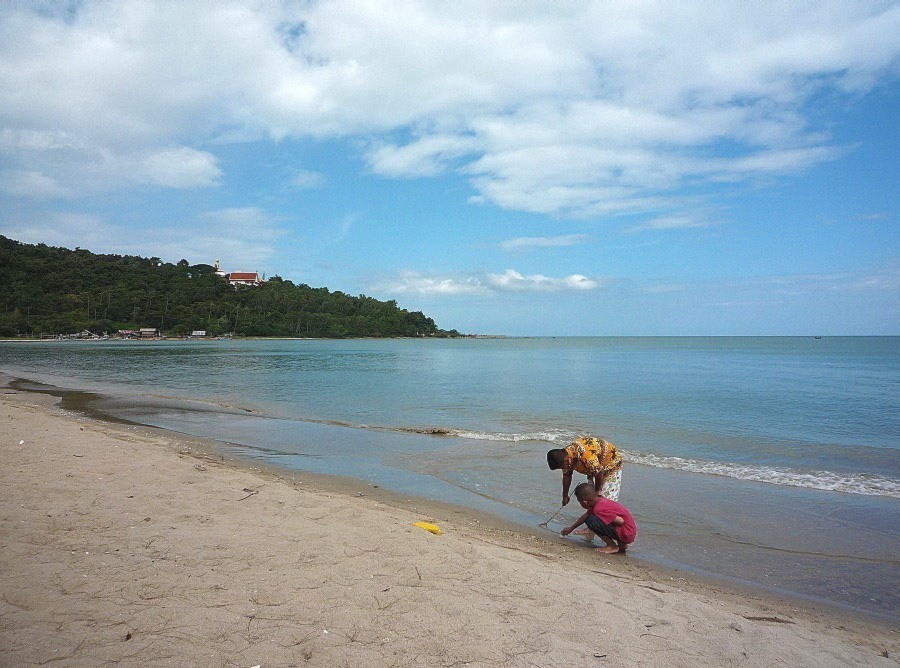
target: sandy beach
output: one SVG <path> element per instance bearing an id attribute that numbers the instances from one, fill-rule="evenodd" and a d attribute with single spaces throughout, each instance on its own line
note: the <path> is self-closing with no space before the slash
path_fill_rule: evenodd
<path id="1" fill-rule="evenodd" d="M 574 543 L 520 531 L 455 507 L 436 505 L 324 476 L 279 474 L 211 456 L 203 441 L 160 430 L 94 421 L 55 409 L 53 397 L 4 389 L 0 395 L 2 470 L 0 565 L 0 665 L 7 666 L 415 666 L 892 666 L 900 653 L 897 630 L 884 623 L 730 589 L 651 566 L 630 557 L 603 557 Z M 445 532 L 439 537 L 411 525 L 418 520 L 436 522 Z"/>

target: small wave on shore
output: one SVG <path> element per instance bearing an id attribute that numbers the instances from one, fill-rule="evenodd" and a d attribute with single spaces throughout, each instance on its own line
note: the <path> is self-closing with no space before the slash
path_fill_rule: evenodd
<path id="1" fill-rule="evenodd" d="M 446 430 L 449 435 L 476 440 L 485 440 L 507 442 L 542 441 L 561 446 L 567 445 L 582 434 L 567 430 L 553 430 L 519 433 L 500 433 L 482 432 L 459 429 Z"/>
<path id="2" fill-rule="evenodd" d="M 841 473 L 825 470 L 808 470 L 792 468 L 705 460 L 673 456 L 667 456 L 621 449 L 627 462 L 658 468 L 679 470 L 696 473 L 729 477 L 742 480 L 854 494 L 900 498 L 900 480 L 867 473 Z M 543 441 L 559 447 L 565 446 L 581 434 L 566 430 L 556 430 L 522 433 L 492 433 L 449 429 L 438 432 L 466 439 L 508 442 Z"/>
<path id="3" fill-rule="evenodd" d="M 706 460 L 654 454 L 622 449 L 622 453 L 627 462 L 658 468 L 729 477 L 741 480 L 843 493 L 900 498 L 900 480 L 868 473 L 842 473 L 825 470 L 814 470 Z M 562 429 L 519 433 L 487 432 L 439 427 L 385 427 L 355 424 L 327 420 L 328 424 L 355 428 L 439 436 L 446 436 L 472 440 L 514 443 L 543 442 L 562 448 L 578 437 L 580 433 Z"/>
<path id="4" fill-rule="evenodd" d="M 900 481 L 870 474 L 846 474 L 821 470 L 803 470 L 780 467 L 761 466 L 726 462 L 717 462 L 633 452 L 624 453 L 629 462 L 660 468 L 682 470 L 690 472 L 723 476 L 744 480 L 837 492 L 896 498 L 900 498 Z"/>

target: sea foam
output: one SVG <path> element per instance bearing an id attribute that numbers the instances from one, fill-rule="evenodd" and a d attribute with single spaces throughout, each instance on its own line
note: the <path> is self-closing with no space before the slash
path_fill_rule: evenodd
<path id="1" fill-rule="evenodd" d="M 841 473 L 824 470 L 809 470 L 729 462 L 713 461 L 622 450 L 625 461 L 657 468 L 680 470 L 696 473 L 729 477 L 742 480 L 854 494 L 900 498 L 900 480 L 864 473 Z M 565 446 L 580 435 L 566 430 L 556 430 L 520 433 L 496 433 L 462 430 L 446 430 L 448 434 L 462 438 L 508 442 L 544 441 L 557 446 Z"/>
<path id="2" fill-rule="evenodd" d="M 762 466 L 725 462 L 719 462 L 643 453 L 622 452 L 629 462 L 660 468 L 682 470 L 697 473 L 724 476 L 744 480 L 854 494 L 900 498 L 900 481 L 875 475 L 862 473 L 846 474 L 823 470 L 804 470 L 781 467 Z"/>

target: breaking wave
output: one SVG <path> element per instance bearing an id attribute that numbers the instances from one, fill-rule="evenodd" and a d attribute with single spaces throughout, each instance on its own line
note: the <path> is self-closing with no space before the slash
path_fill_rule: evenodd
<path id="1" fill-rule="evenodd" d="M 699 460 L 642 453 L 629 452 L 625 454 L 629 462 L 660 468 L 682 470 L 697 473 L 722 476 L 765 483 L 864 495 L 900 498 L 900 481 L 893 479 L 870 474 L 845 474 L 821 470 L 807 470 Z"/>
<path id="2" fill-rule="evenodd" d="M 900 498 L 900 480 L 864 473 L 840 473 L 824 470 L 810 470 L 703 460 L 622 450 L 627 462 L 658 468 L 679 470 L 710 475 L 715 475 L 756 482 L 854 494 Z M 438 430 L 414 430 L 420 433 L 430 433 L 477 440 L 486 440 L 506 442 L 542 441 L 559 446 L 566 445 L 579 436 L 576 432 L 561 430 L 519 433 L 494 433 L 463 430 L 442 429 Z"/>
<path id="3" fill-rule="evenodd" d="M 448 430 L 449 434 L 457 437 L 478 440 L 486 440 L 508 442 L 543 441 L 558 445 L 567 445 L 581 434 L 567 430 L 554 430 L 520 433 L 493 433 L 463 430 Z"/>
<path id="4" fill-rule="evenodd" d="M 623 454 L 627 462 L 658 468 L 678 470 L 710 475 L 715 475 L 756 482 L 854 494 L 900 498 L 900 480 L 866 473 L 841 473 L 824 470 L 812 470 L 703 460 L 672 456 L 667 456 L 623 450 Z M 540 441 L 559 446 L 567 445 L 581 434 L 567 430 L 554 430 L 520 433 L 497 433 L 450 429 L 435 429 L 401 428 L 402 431 L 451 436 L 469 439 L 508 442 Z"/>

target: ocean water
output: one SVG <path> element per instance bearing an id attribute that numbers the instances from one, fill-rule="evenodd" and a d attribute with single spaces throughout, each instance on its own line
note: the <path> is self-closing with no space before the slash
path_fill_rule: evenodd
<path id="1" fill-rule="evenodd" d="M 231 455 L 260 458 L 276 465 L 369 478 L 406 492 L 472 505 L 533 525 L 560 507 L 560 475 L 547 469 L 543 453 L 588 432 L 619 444 L 626 458 L 621 501 L 634 511 L 640 528 L 634 555 L 900 619 L 896 582 L 900 581 L 900 337 L 630 337 L 431 340 L 100 342 L 0 343 L 0 371 L 61 386 L 104 392 L 103 409 L 116 416 L 231 442 Z M 574 504 L 561 513 L 563 522 L 578 514 Z"/>

